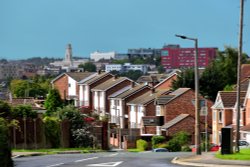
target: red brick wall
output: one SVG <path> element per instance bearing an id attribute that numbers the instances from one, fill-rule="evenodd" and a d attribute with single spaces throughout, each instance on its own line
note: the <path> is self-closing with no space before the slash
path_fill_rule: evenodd
<path id="1" fill-rule="evenodd" d="M 61 98 L 62 99 L 66 99 L 66 98 L 68 95 L 68 76 L 64 74 L 65 75 L 63 75 L 53 83 L 54 88 L 58 90 L 60 94 Z"/>
<path id="2" fill-rule="evenodd" d="M 172 136 L 177 133 L 181 131 L 185 131 L 186 132 L 192 136 L 192 143 L 194 143 L 194 142 L 193 138 L 194 140 L 195 128 L 195 121 L 194 117 L 189 116 L 189 117 L 186 118 L 174 125 L 167 130 L 167 136 Z M 188 125 L 190 126 L 187 126 Z"/>
<path id="3" fill-rule="evenodd" d="M 232 124 L 233 115 L 233 111 L 229 109 L 225 109 L 224 111 L 225 115 L 224 114 L 225 122 L 225 126 Z"/>
<path id="4" fill-rule="evenodd" d="M 157 89 L 170 89 L 172 85 L 173 80 L 176 80 L 177 79 L 177 75 L 176 74 L 174 75 L 170 78 L 168 79 L 163 83 L 158 86 Z"/>
<path id="5" fill-rule="evenodd" d="M 156 127 L 154 126 L 145 126 L 144 129 L 145 134 L 156 134 Z"/>
<path id="6" fill-rule="evenodd" d="M 155 116 L 156 115 L 156 111 L 155 110 L 156 106 L 154 105 L 154 101 L 152 101 L 152 102 L 145 106 L 146 115 L 144 116 Z"/>
<path id="7" fill-rule="evenodd" d="M 195 108 L 193 104 L 192 105 L 192 100 L 195 98 L 194 91 L 192 90 L 187 91 L 187 92 L 173 100 L 166 105 L 164 114 L 165 116 L 165 122 L 167 122 L 177 117 L 178 115 L 183 114 L 189 114 L 193 117 L 195 118 Z M 208 110 L 208 115 L 207 119 L 208 121 L 208 125 L 211 129 L 212 125 L 212 112 L 211 107 L 213 103 L 211 101 L 207 100 Z M 200 121 L 204 123 L 205 121 L 205 116 L 201 116 L 200 119 Z M 202 99 L 201 96 L 200 99 Z"/>

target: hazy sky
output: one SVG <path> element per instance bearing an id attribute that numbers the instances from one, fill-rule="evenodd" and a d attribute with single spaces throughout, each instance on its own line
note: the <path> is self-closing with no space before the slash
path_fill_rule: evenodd
<path id="1" fill-rule="evenodd" d="M 239 13 L 239 4 L 240 0 L 139 0 L 0 0 L 0 58 L 13 59 L 20 59 L 32 57 L 64 57 L 65 48 L 68 43 L 72 44 L 74 56 L 88 57 L 91 52 L 98 50 L 103 52 L 114 51 L 121 53 L 126 53 L 128 48 L 160 48 L 165 44 L 179 44 L 183 47 L 193 47 L 193 42 L 176 38 L 174 34 L 183 34 L 192 37 L 198 37 L 200 47 L 217 47 L 222 51 L 225 45 L 238 47 Z M 250 1 L 245 1 L 243 51 L 250 55 Z"/>

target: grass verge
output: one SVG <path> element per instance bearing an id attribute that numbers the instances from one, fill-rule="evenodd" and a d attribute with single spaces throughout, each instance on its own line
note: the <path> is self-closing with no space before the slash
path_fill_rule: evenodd
<path id="1" fill-rule="evenodd" d="M 229 154 L 221 155 L 219 151 L 216 155 L 215 154 L 216 158 L 220 158 L 219 159 L 235 160 L 249 160 L 250 162 L 250 149 L 248 148 L 246 149 L 241 149 L 239 153 Z"/>
<path id="2" fill-rule="evenodd" d="M 35 152 L 44 153 L 51 154 L 61 152 L 68 152 L 73 151 L 71 152 L 76 151 L 82 153 L 100 152 L 101 150 L 94 149 L 90 148 L 51 148 L 47 149 L 12 149 L 12 152 Z"/>
<path id="3" fill-rule="evenodd" d="M 131 148 L 133 149 L 127 149 L 128 152 L 142 152 L 142 150 L 135 148 Z"/>

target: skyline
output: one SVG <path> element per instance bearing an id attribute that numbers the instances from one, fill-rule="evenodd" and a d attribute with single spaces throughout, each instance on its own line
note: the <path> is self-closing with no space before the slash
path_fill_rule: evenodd
<path id="1" fill-rule="evenodd" d="M 18 59 L 24 59 L 34 57 L 46 57 L 63 58 L 65 53 L 65 48 L 68 43 L 72 43 L 73 53 L 73 57 L 87 57 L 93 52 L 98 50 L 102 52 L 106 52 L 115 51 L 119 53 L 126 53 L 127 49 L 136 48 L 161 48 L 165 44 L 180 44 L 181 47 L 194 47 L 193 42 L 176 38 L 174 34 L 180 34 L 199 39 L 199 47 L 216 47 L 223 51 L 225 45 L 237 48 L 238 44 L 239 18 L 239 1 L 229 0 L 222 0 L 218 1 L 212 0 L 208 1 L 188 0 L 177 0 L 173 1 L 159 0 L 155 1 L 151 0 L 107 0 L 103 1 L 93 0 L 76 0 L 72 1 L 66 0 L 45 0 L 41 1 L 27 0 L 18 1 L 12 0 L 2 0 L 0 3 L 0 19 L 2 23 L 0 30 L 0 58 L 4 58 L 9 60 Z M 243 52 L 250 54 L 250 6 L 247 0 L 245 4 L 243 39 Z"/>

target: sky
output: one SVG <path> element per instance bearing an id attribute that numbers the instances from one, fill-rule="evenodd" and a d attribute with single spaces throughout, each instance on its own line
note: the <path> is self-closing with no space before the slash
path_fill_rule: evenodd
<path id="1" fill-rule="evenodd" d="M 0 0 L 0 59 L 4 58 L 10 60 L 31 58 L 32 57 L 46 57 L 63 58 L 65 53 L 65 48 L 68 43 L 72 43 L 73 52 L 73 56 L 85 57 L 89 57 L 90 53 L 97 51 L 104 52 L 115 51 L 119 53 L 126 53 L 129 48 L 162 48 L 164 44 L 179 44 L 183 47 L 194 47 L 194 42 L 174 37 L 176 33 L 199 39 L 199 47 L 216 47 L 223 51 L 224 46 L 238 47 L 239 18 L 240 12 L 240 0 L 134 0 Z M 244 52 L 250 55 L 250 1 L 245 1 L 244 16 L 243 47 Z"/>

